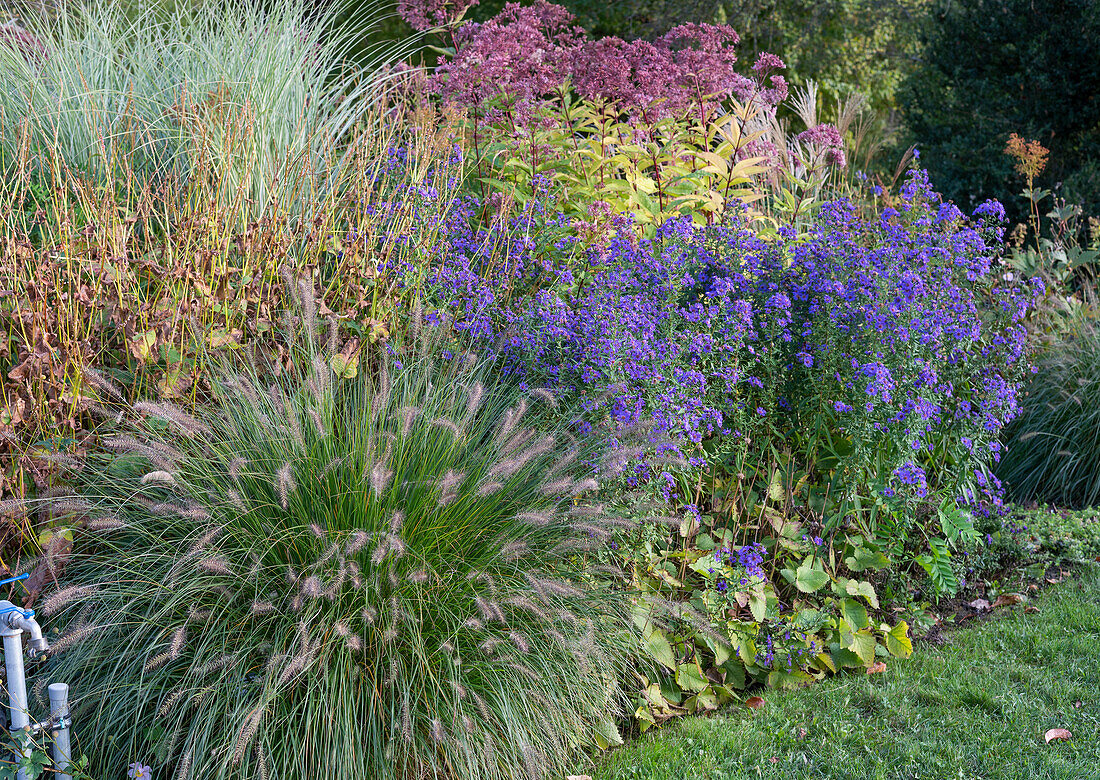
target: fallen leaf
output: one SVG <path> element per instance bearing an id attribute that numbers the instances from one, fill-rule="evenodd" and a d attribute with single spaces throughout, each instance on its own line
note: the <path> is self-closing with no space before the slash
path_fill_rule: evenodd
<path id="1" fill-rule="evenodd" d="M 987 600 L 983 599 L 977 599 L 967 604 L 972 608 L 978 611 L 986 611 L 991 609 L 991 605 Z"/>
<path id="2" fill-rule="evenodd" d="M 886 662 L 878 662 L 867 668 L 867 674 L 873 674 L 885 672 L 887 668 Z"/>
<path id="3" fill-rule="evenodd" d="M 804 727 L 799 727 L 799 739 L 806 739 L 808 735 L 808 730 Z"/>
<path id="4" fill-rule="evenodd" d="M 1075 709 L 1081 709 L 1083 706 L 1083 702 L 1080 700 L 1076 700 L 1073 705 Z"/>
<path id="5" fill-rule="evenodd" d="M 1032 606 L 1028 605 L 1030 606 L 1025 607 L 1024 612 L 1027 613 L 1038 613 L 1040 610 L 1036 607 Z"/>
<path id="6" fill-rule="evenodd" d="M 753 696 L 745 701 L 745 705 L 749 708 L 754 710 L 762 708 L 764 706 L 765 702 L 763 698 L 759 696 Z"/>
<path id="7" fill-rule="evenodd" d="M 778 757 L 773 756 L 769 759 L 772 764 L 776 764 L 779 760 Z"/>
<path id="8" fill-rule="evenodd" d="M 1051 741 L 1062 740 L 1068 740 L 1072 738 L 1071 732 L 1063 728 L 1054 728 L 1047 731 L 1044 736 L 1045 742 L 1049 744 Z"/>
<path id="9" fill-rule="evenodd" d="M 570 775 L 566 776 L 565 780 L 592 780 L 591 775 Z"/>
<path id="10" fill-rule="evenodd" d="M 1024 601 L 1025 597 L 1018 593 L 1007 593 L 999 595 L 992 605 L 992 608 L 1018 604 Z"/>

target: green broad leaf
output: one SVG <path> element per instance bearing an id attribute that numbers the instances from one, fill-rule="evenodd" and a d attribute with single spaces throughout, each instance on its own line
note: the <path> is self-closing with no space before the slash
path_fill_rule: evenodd
<path id="1" fill-rule="evenodd" d="M 720 701 L 718 696 L 715 691 L 708 687 L 708 689 L 702 691 L 685 701 L 685 707 L 689 713 L 696 714 L 716 710 L 720 705 Z"/>
<path id="2" fill-rule="evenodd" d="M 869 605 L 875 609 L 879 609 L 879 602 L 873 587 L 870 582 L 850 580 L 846 584 L 845 589 L 848 595 L 855 596 L 861 596 L 866 599 Z"/>
<path id="3" fill-rule="evenodd" d="M 831 650 L 830 654 L 836 668 L 854 668 L 866 665 L 862 659 L 855 653 L 836 644 Z"/>
<path id="4" fill-rule="evenodd" d="M 704 552 L 712 552 L 717 546 L 713 537 L 708 534 L 702 534 L 695 538 L 695 544 L 696 548 Z"/>
<path id="5" fill-rule="evenodd" d="M 738 660 L 732 658 L 720 667 L 726 674 L 726 686 L 737 689 L 743 689 L 746 684 L 746 673 L 745 666 Z"/>
<path id="6" fill-rule="evenodd" d="M 865 628 L 869 625 L 868 615 L 866 609 L 857 601 L 853 599 L 843 599 L 840 603 L 842 617 L 846 622 L 852 631 L 858 631 Z"/>
<path id="7" fill-rule="evenodd" d="M 718 641 L 714 638 L 704 633 L 701 637 L 704 643 L 714 656 L 715 660 L 715 666 L 723 666 L 733 655 L 734 651 L 730 644 Z"/>
<path id="8" fill-rule="evenodd" d="M 874 635 L 865 629 L 857 632 L 841 631 L 841 646 L 857 655 L 864 665 L 868 666 L 874 662 L 877 643 Z"/>
<path id="9" fill-rule="evenodd" d="M 749 608 L 755 621 L 759 623 L 765 619 L 767 606 L 767 599 L 766 594 L 753 591 L 749 596 Z"/>
<path id="10" fill-rule="evenodd" d="M 676 680 L 682 689 L 694 693 L 699 693 L 706 689 L 710 684 L 697 663 L 691 662 L 679 665 L 676 674 Z"/>
<path id="11" fill-rule="evenodd" d="M 769 500 L 780 502 L 784 497 L 785 493 L 780 475 L 777 471 L 772 476 L 769 482 L 767 491 Z"/>
<path id="12" fill-rule="evenodd" d="M 909 627 L 905 621 L 900 621 L 897 625 L 885 633 L 885 637 L 886 647 L 890 654 L 896 657 L 903 658 L 909 658 L 912 654 L 913 648 L 912 641 L 909 635 Z"/>
<path id="13" fill-rule="evenodd" d="M 809 565 L 805 563 L 797 569 L 794 583 L 797 589 L 804 593 L 813 593 L 822 588 L 831 581 L 829 575 L 822 570 L 817 568 L 813 568 Z"/>
<path id="14" fill-rule="evenodd" d="M 827 653 L 820 653 L 813 657 L 814 665 L 818 668 L 833 673 L 837 673 L 837 667 L 832 657 Z"/>
<path id="15" fill-rule="evenodd" d="M 645 637 L 645 646 L 651 658 L 672 671 L 677 671 L 675 654 L 670 642 L 664 632 L 659 629 L 654 629 Z"/>
<path id="16" fill-rule="evenodd" d="M 639 705 L 636 709 L 634 716 L 638 724 L 640 733 L 645 733 L 648 729 L 657 725 L 656 720 L 647 706 L 643 705 Z"/>
<path id="17" fill-rule="evenodd" d="M 595 724 L 593 736 L 593 740 L 598 747 L 602 750 L 607 750 L 612 747 L 622 745 L 623 741 L 621 734 L 613 720 L 609 718 L 604 718 Z"/>
<path id="18" fill-rule="evenodd" d="M 793 689 L 801 687 L 814 680 L 813 676 L 799 669 L 789 671 L 773 671 L 768 674 L 767 681 L 768 687 L 782 689 Z"/>
<path id="19" fill-rule="evenodd" d="M 746 665 L 752 665 L 755 661 L 757 651 L 754 641 L 749 637 L 736 633 L 733 637 L 733 643 L 736 650 L 738 658 Z"/>
<path id="20" fill-rule="evenodd" d="M 890 565 L 889 559 L 882 553 L 878 551 L 872 551 L 862 547 L 857 547 L 853 555 L 845 558 L 844 561 L 849 570 L 857 573 L 869 570 L 878 570 L 886 568 Z"/>

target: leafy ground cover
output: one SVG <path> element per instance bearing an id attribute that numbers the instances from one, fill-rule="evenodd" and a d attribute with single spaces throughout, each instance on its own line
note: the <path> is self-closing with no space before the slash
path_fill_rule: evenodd
<path id="1" fill-rule="evenodd" d="M 884 673 L 842 676 L 800 690 L 768 692 L 763 706 L 755 711 L 742 708 L 711 718 L 692 718 L 654 733 L 610 755 L 592 776 L 598 780 L 696 778 L 719 780 L 756 777 L 841 778 L 1079 778 L 1095 776 L 1100 754 L 1100 573 L 1094 567 L 1078 579 L 1045 593 L 1028 606 L 1015 606 L 972 629 L 948 632 L 942 644 L 920 643 L 911 660 L 891 662 Z M 1051 728 L 1069 729 L 1073 739 L 1044 743 L 1044 735 Z"/>

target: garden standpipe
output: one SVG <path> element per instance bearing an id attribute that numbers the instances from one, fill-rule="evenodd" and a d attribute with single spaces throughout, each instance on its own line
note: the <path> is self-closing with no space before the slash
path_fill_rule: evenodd
<path id="1" fill-rule="evenodd" d="M 29 715 L 23 654 L 22 633 L 27 629 L 31 636 L 29 656 L 33 657 L 48 648 L 40 627 L 34 619 L 32 610 L 24 611 L 8 601 L 0 601 L 0 635 L 3 641 L 10 714 L 9 731 L 13 736 L 21 730 L 30 736 L 31 724 Z M 32 749 L 29 740 L 18 749 L 26 757 L 31 754 Z M 26 769 L 20 769 L 17 773 L 17 780 L 26 780 Z"/>
<path id="2" fill-rule="evenodd" d="M 29 757 L 32 751 L 30 736 L 50 730 L 53 740 L 53 750 L 55 777 L 59 780 L 71 780 L 71 776 L 65 772 L 70 762 L 70 723 L 68 711 L 68 685 L 56 684 L 48 686 L 52 715 L 48 722 L 32 725 L 29 714 L 23 652 L 22 634 L 25 630 L 29 634 L 28 657 L 33 659 L 45 653 L 49 647 L 33 610 L 25 610 L 5 600 L 0 600 L 0 636 L 3 640 L 3 647 L 9 703 L 9 733 L 13 735 L 22 730 L 29 739 L 18 749 L 24 758 Z M 0 586 L 24 578 L 27 574 L 0 582 Z M 26 780 L 26 769 L 17 771 L 17 780 Z"/>

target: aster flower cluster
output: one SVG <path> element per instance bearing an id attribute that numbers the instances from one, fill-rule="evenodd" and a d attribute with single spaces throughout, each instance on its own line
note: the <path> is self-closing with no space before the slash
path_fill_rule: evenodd
<path id="1" fill-rule="evenodd" d="M 728 548 L 721 548 L 713 552 L 713 565 L 707 568 L 707 574 L 718 576 L 715 582 L 715 589 L 722 593 L 729 591 L 732 585 L 733 591 L 744 591 L 764 580 L 766 576 L 763 567 L 763 562 L 767 552 L 761 543 L 751 543 L 734 549 Z"/>
<path id="2" fill-rule="evenodd" d="M 478 204 L 465 200 L 445 219 L 443 250 L 428 271 L 427 284 L 436 290 L 436 304 L 459 331 L 497 351 L 503 369 L 529 382 L 549 383 L 581 403 L 588 421 L 608 421 L 625 428 L 647 417 L 697 465 L 817 427 L 852 440 L 845 467 L 861 488 L 873 487 L 884 495 L 922 498 L 942 490 L 971 507 L 997 495 L 994 484 L 977 480 L 999 456 L 998 432 L 1016 413 L 1020 382 L 1026 371 L 1024 318 L 1038 287 L 1000 271 L 997 210 L 982 205 L 971 219 L 937 198 L 924 173 L 916 170 L 902 188 L 897 206 L 869 219 L 844 200 L 825 205 L 811 230 L 765 242 L 735 213 L 718 225 L 698 229 L 689 219 L 667 222 L 652 240 L 639 240 L 629 224 L 620 224 L 602 244 L 580 252 L 566 222 L 535 200 L 491 239 L 471 226 Z M 643 481 L 660 477 L 660 469 L 638 462 L 632 478 Z M 932 458 L 937 448 L 948 447 L 952 458 Z M 408 268 L 409 283 L 424 278 Z"/>

